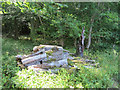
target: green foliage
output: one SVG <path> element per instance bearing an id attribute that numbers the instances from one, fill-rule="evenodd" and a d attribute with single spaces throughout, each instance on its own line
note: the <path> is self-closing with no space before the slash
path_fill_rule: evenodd
<path id="1" fill-rule="evenodd" d="M 18 54 L 28 54 L 29 51 L 30 53 L 32 47 L 32 43 L 25 41 L 20 40 L 16 41 L 13 39 L 3 39 L 2 42 L 3 47 L 2 48 L 2 58 L 1 56 L 2 62 L 2 86 L 8 88 L 12 87 L 13 85 L 14 87 L 14 84 L 11 79 L 11 77 L 15 76 L 15 72 L 16 73 L 20 70 L 18 66 L 17 68 L 17 63 L 15 59 L 15 56 Z"/>
<path id="2" fill-rule="evenodd" d="M 32 70 L 33 69 L 27 70 L 25 69 L 21 71 L 16 65 L 15 56 L 17 52 L 16 49 L 16 47 L 18 47 L 23 50 L 23 49 L 27 52 L 24 52 L 20 51 L 19 54 L 28 54 L 31 50 L 32 47 L 33 49 L 32 43 L 27 41 L 22 41 L 20 40 L 16 41 L 12 39 L 3 39 L 3 46 L 2 65 L 2 87 L 5 88 L 11 88 L 9 87 L 16 88 L 73 88 L 71 87 L 78 88 L 112 88 L 112 87 L 116 88 L 119 86 L 114 85 L 115 81 L 113 80 L 117 80 L 118 72 L 118 59 L 119 59 L 118 55 L 118 51 L 115 50 L 117 49 L 111 50 L 106 50 L 105 52 L 101 52 L 97 51 L 95 54 L 85 51 L 84 54 L 87 55 L 93 59 L 97 57 L 97 59 L 96 61 L 100 63 L 100 68 L 96 69 L 98 68 L 88 69 L 86 68 L 80 64 L 80 65 L 77 66 L 81 69 L 78 70 L 75 70 L 74 72 L 70 74 L 66 69 L 61 68 L 61 70 L 57 73 L 59 74 L 52 74 L 49 72 L 41 72 L 37 74 Z M 24 46 L 23 44 L 24 42 Z"/>
<path id="3" fill-rule="evenodd" d="M 64 88 L 68 87 L 68 83 L 67 82 L 69 81 L 67 81 L 69 77 L 68 75 L 68 77 L 66 76 L 67 72 L 58 73 L 63 75 L 50 74 L 50 72 L 41 72 L 37 74 L 33 71 L 32 70 L 26 71 L 28 70 L 23 70 L 18 72 L 16 77 L 13 78 L 13 80 L 16 84 L 16 87 L 23 88 L 29 88 L 27 87 L 32 88 Z"/>
<path id="4" fill-rule="evenodd" d="M 12 3 L 8 2 L 4 2 L 2 3 L 3 13 L 3 33 L 4 35 L 8 34 L 8 36 L 13 36 L 14 38 L 18 38 L 21 34 L 21 33 L 29 35 L 31 39 L 34 43 L 39 42 L 40 44 L 40 41 L 45 44 L 48 44 L 45 40 L 51 41 L 56 40 L 55 42 L 57 42 L 54 44 L 58 44 L 59 40 L 62 38 L 66 41 L 68 41 L 72 43 L 65 42 L 65 45 L 70 44 L 73 46 L 72 42 L 73 43 L 74 43 L 76 38 L 80 37 L 83 26 L 85 26 L 85 37 L 86 35 L 85 41 L 85 45 L 87 45 L 88 36 L 90 27 L 91 27 L 91 17 L 95 17 L 93 18 L 94 20 L 92 34 L 92 46 L 90 46 L 95 48 L 97 46 L 103 48 L 104 46 L 104 48 L 108 47 L 108 43 L 117 44 L 119 44 L 119 37 L 118 20 L 117 3 L 101 3 L 103 2 L 95 3 L 75 3 L 77 2 L 72 3 L 68 3 L 62 2 L 63 3 L 49 2 L 20 2 Z M 112 7 L 115 6 L 114 8 Z"/>
<path id="5" fill-rule="evenodd" d="M 82 82 L 82 85 L 86 88 L 102 88 L 111 87 L 113 85 L 113 81 L 111 80 L 110 79 L 108 75 L 104 73 L 101 72 L 101 70 L 98 70 L 94 68 L 95 69 L 90 69 L 90 70 L 85 68 L 81 68 L 81 69 L 77 74 L 76 82 L 77 80 L 76 84 L 80 82 Z"/>
<path id="6" fill-rule="evenodd" d="M 2 82 L 2 86 L 7 87 L 18 87 L 22 88 L 27 87 L 33 88 L 46 87 L 61 87 L 67 88 L 71 87 L 80 88 L 84 87 L 87 88 L 103 88 L 112 87 L 114 83 L 113 78 L 116 78 L 118 74 L 118 52 L 119 50 L 117 46 L 120 42 L 118 23 L 119 19 L 117 9 L 118 11 L 117 3 L 106 3 L 102 2 L 92 3 L 81 3 L 76 2 L 72 3 L 62 2 L 59 3 L 55 2 L 18 2 L 14 3 L 8 2 L 2 2 L 2 12 L 3 16 L 2 21 L 3 36 L 12 37 L 16 39 L 21 39 L 17 40 L 6 38 L 8 39 L 3 39 L 2 56 L 2 69 L 3 75 Z M 100 64 L 100 69 L 87 69 L 80 65 L 80 70 L 70 74 L 64 69 L 61 70 L 58 75 L 52 75 L 49 73 L 41 73 L 37 75 L 31 70 L 29 71 L 25 70 L 19 71 L 19 67 L 16 67 L 15 55 L 20 54 L 27 54 L 32 51 L 33 45 L 46 44 L 54 44 L 59 45 L 61 39 L 64 44 L 64 47 L 69 50 L 73 53 L 75 53 L 75 48 L 74 46 L 76 42 L 76 38 L 81 36 L 82 29 L 85 25 L 85 46 L 87 45 L 89 36 L 88 36 L 91 25 L 93 29 L 91 33 L 92 39 L 91 48 L 89 51 L 85 51 L 84 54 L 85 55 L 94 59 L 94 58 L 98 57 L 98 61 Z M 113 50 L 109 50 L 105 48 L 113 48 L 115 46 Z M 94 23 L 91 23 L 91 18 L 94 19 Z M 102 52 L 97 51 L 99 48 Z"/>
<path id="7" fill-rule="evenodd" d="M 19 67 L 16 67 L 16 63 L 15 58 L 14 56 L 9 56 L 7 51 L 6 54 L 5 53 L 2 57 L 2 84 L 3 88 L 4 86 L 8 88 L 9 88 L 13 85 L 11 84 L 15 85 L 14 84 L 11 79 L 11 77 L 15 76 L 15 74 L 18 70 L 19 72 Z"/>

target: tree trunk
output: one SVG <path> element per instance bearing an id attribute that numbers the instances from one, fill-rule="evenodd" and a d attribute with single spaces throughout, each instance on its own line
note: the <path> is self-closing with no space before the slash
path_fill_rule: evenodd
<path id="1" fill-rule="evenodd" d="M 98 13 L 97 11 L 96 11 L 91 18 L 90 24 L 91 22 L 91 24 L 89 32 L 88 44 L 87 45 L 87 50 L 89 50 L 91 43 L 91 35 L 93 27 L 93 25 L 95 17 Z M 98 4 L 98 8 L 99 10 L 100 3 L 99 1 Z"/>
<path id="2" fill-rule="evenodd" d="M 81 43 L 81 37 L 79 38 L 77 38 L 76 45 L 76 55 L 79 56 L 83 57 L 83 53 L 82 48 L 83 50 Z"/>
<path id="3" fill-rule="evenodd" d="M 34 41 L 36 34 L 34 23 L 34 18 L 32 18 L 31 21 L 30 25 L 31 23 L 30 27 L 30 31 L 31 29 L 30 34 L 31 40 Z"/>
<path id="4" fill-rule="evenodd" d="M 91 43 L 91 36 L 93 25 L 94 20 L 91 18 L 91 26 L 89 31 L 89 35 L 87 47 L 87 50 L 89 50 Z"/>
<path id="5" fill-rule="evenodd" d="M 85 38 L 84 34 L 85 30 L 85 26 L 82 31 L 82 33 L 81 37 L 82 43 L 81 42 L 82 46 L 82 54 L 84 50 L 84 42 Z"/>
<path id="6" fill-rule="evenodd" d="M 85 26 L 82 30 L 82 33 L 80 37 L 78 39 L 77 37 L 76 48 L 76 55 L 79 56 L 83 57 L 84 45 L 85 35 L 84 37 L 85 28 Z"/>

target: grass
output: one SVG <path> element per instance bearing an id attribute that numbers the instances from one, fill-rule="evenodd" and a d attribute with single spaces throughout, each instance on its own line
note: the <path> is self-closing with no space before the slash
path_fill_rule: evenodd
<path id="1" fill-rule="evenodd" d="M 113 88 L 118 88 L 118 82 L 117 84 L 118 76 L 118 62 L 119 56 L 117 51 L 115 50 L 107 50 L 103 52 L 96 51 L 95 55 L 86 51 L 85 50 L 84 55 L 91 57 L 93 59 L 97 57 L 96 61 L 100 63 L 100 68 L 96 69 L 98 68 L 89 69 L 85 68 L 81 65 L 79 65 L 80 70 L 76 70 L 70 74 L 65 69 L 61 69 L 61 71 L 57 74 L 50 74 L 50 72 L 42 72 L 38 74 L 35 74 L 35 72 L 31 70 L 25 70 L 27 69 L 22 70 L 18 69 L 20 68 L 16 66 L 15 56 L 18 54 L 29 54 L 34 46 L 34 45 L 32 42 L 23 40 L 16 40 L 8 38 L 3 38 L 2 41 L 2 82 L 1 86 L 4 88 L 11 88 L 9 87 L 16 88 L 73 88 L 71 87 L 78 88 L 106 88 L 111 87 L 109 88 L 115 87 Z M 72 52 L 75 52 L 75 49 L 70 48 L 66 48 Z"/>

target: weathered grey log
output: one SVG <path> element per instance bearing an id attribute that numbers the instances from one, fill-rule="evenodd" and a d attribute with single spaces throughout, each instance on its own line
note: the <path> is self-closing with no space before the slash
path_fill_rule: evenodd
<path id="1" fill-rule="evenodd" d="M 40 64 L 41 58 L 40 60 L 31 62 L 31 63 L 26 64 L 24 65 L 28 67 L 29 66 L 36 65 L 40 65 L 41 63 Z"/>
<path id="2" fill-rule="evenodd" d="M 35 46 L 33 49 L 34 52 L 39 52 L 37 51 L 45 50 L 42 46 Z"/>
<path id="3" fill-rule="evenodd" d="M 27 56 L 26 58 L 30 57 L 41 54 L 45 53 L 45 49 L 42 49 L 38 51 L 37 52 Z"/>
<path id="4" fill-rule="evenodd" d="M 54 67 L 46 63 L 38 65 L 31 65 L 35 68 L 39 68 L 46 69 L 52 68 Z"/>
<path id="5" fill-rule="evenodd" d="M 59 46 L 53 45 L 40 45 L 40 47 L 44 47 L 45 51 L 53 49 L 58 49 L 58 51 L 61 50 L 63 50 L 63 48 Z"/>
<path id="6" fill-rule="evenodd" d="M 41 49 L 37 52 L 32 54 L 33 56 L 36 55 L 40 54 L 45 53 L 45 49 Z"/>
<path id="7" fill-rule="evenodd" d="M 33 67 L 36 65 L 31 65 L 33 66 L 29 66 L 27 67 L 29 71 L 31 68 L 32 70 L 37 72 L 38 73 L 42 71 L 42 72 L 47 71 L 49 71 L 47 69 L 37 68 Z"/>
<path id="8" fill-rule="evenodd" d="M 36 56 L 26 58 L 21 60 L 23 64 L 27 64 L 33 62 L 34 61 L 38 61 L 42 58 L 43 58 L 47 57 L 46 53 L 42 53 L 44 54 L 34 55 Z"/>
<path id="9" fill-rule="evenodd" d="M 44 53 L 45 53 L 45 49 L 41 49 L 41 50 L 37 52 L 30 55 L 19 55 L 15 56 L 17 61 L 30 57 L 32 57 L 36 55 L 38 55 Z"/>
<path id="10" fill-rule="evenodd" d="M 37 72 L 38 73 L 46 71 L 51 71 L 52 74 L 53 72 L 53 74 L 58 72 L 60 70 L 58 69 L 46 68 L 42 69 L 44 68 L 37 68 L 39 67 L 35 68 L 35 65 L 31 65 L 33 66 L 29 66 L 28 69 L 32 69 L 32 70 Z"/>
<path id="11" fill-rule="evenodd" d="M 64 60 L 55 61 L 48 64 L 49 65 L 55 67 L 53 66 L 58 67 L 59 67 L 65 64 L 68 65 L 67 59 L 62 59 Z"/>
<path id="12" fill-rule="evenodd" d="M 69 52 L 63 52 L 63 58 L 65 58 L 70 59 L 71 57 L 69 54 Z M 72 57 L 72 59 L 73 59 L 73 58 Z"/>
<path id="13" fill-rule="evenodd" d="M 62 50 L 58 51 L 55 51 L 49 50 L 44 52 L 48 53 L 47 54 L 47 59 L 42 60 L 44 61 L 57 60 L 55 61 L 60 60 L 64 58 L 63 51 Z"/>
<path id="14" fill-rule="evenodd" d="M 63 54 L 63 51 L 61 50 L 55 52 L 54 53 L 53 51 L 52 56 L 60 55 Z"/>
<path id="15" fill-rule="evenodd" d="M 29 56 L 27 55 L 16 55 L 18 56 L 14 56 L 16 57 L 16 61 L 20 61 L 25 58 Z"/>
<path id="16" fill-rule="evenodd" d="M 53 51 L 55 50 L 49 50 L 44 52 L 46 53 L 46 54 L 54 56 L 54 55 L 58 55 L 63 54 L 63 50 Z"/>
<path id="17" fill-rule="evenodd" d="M 54 59 L 58 60 L 63 59 L 63 48 L 59 46 L 53 45 L 42 45 L 38 46 L 36 46 L 32 49 L 35 51 L 37 51 L 35 50 L 39 48 L 45 49 L 45 53 L 46 53 L 48 58 L 47 59 L 49 60 Z M 41 49 L 39 49 L 39 50 L 40 50 Z"/>
<path id="18" fill-rule="evenodd" d="M 62 59 L 63 59 L 63 55 L 58 55 L 54 56 L 50 56 L 46 59 L 49 61 L 54 61 L 52 60 L 58 61 Z"/>

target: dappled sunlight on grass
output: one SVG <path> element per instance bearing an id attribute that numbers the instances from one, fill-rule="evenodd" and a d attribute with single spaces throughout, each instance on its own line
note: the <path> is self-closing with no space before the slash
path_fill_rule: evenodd
<path id="1" fill-rule="evenodd" d="M 112 50 L 110 52 L 109 50 L 106 52 L 100 52 L 98 51 L 94 54 L 91 53 L 86 51 L 84 52 L 85 56 L 91 57 L 93 59 L 97 57 L 96 61 L 100 63 L 100 67 L 98 68 L 85 68 L 82 64 L 78 63 L 77 65 L 79 69 L 76 69 L 73 73 L 69 73 L 67 70 L 63 69 L 57 74 L 51 74 L 50 72 L 42 73 L 44 72 L 38 73 L 37 74 L 32 70 L 25 70 L 27 69 L 20 70 L 19 67 L 16 66 L 17 64 L 15 57 L 17 54 L 27 54 L 32 51 L 32 49 L 34 46 L 32 42 L 19 40 L 8 39 L 4 39 L 2 40 L 3 44 L 2 67 L 3 71 L 1 72 L 3 73 L 2 77 L 2 86 L 7 87 L 26 88 L 71 88 L 69 87 L 78 88 L 103 88 L 112 87 L 116 87 L 118 86 L 113 86 L 114 83 L 113 78 L 116 78 L 117 80 L 118 72 L 118 62 L 119 56 L 118 58 L 117 50 L 116 52 Z M 70 51 L 71 52 L 75 52 L 75 49 L 71 48 Z M 68 49 L 69 51 L 69 48 Z"/>
<path id="2" fill-rule="evenodd" d="M 30 70 L 25 70 L 27 69 L 20 71 L 16 74 L 18 75 L 12 78 L 15 83 L 16 83 L 16 87 L 32 88 L 63 88 L 68 87 L 68 83 L 67 85 L 68 81 L 67 80 L 63 80 L 65 79 L 62 75 L 64 74 L 59 75 L 61 74 L 57 75 L 55 74 L 51 74 L 50 72 L 45 72 L 35 73 L 32 69 Z"/>

